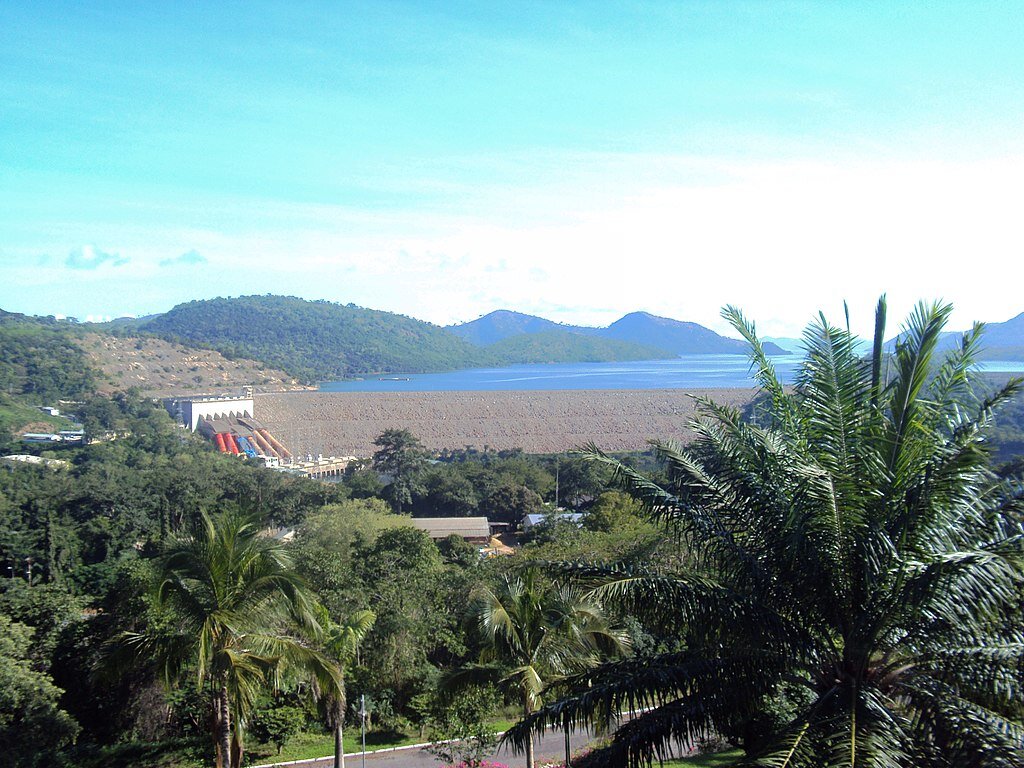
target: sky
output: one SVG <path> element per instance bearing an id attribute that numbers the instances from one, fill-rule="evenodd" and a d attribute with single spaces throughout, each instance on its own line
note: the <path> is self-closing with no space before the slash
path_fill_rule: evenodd
<path id="1" fill-rule="evenodd" d="M 92 319 L 157 313 L 190 299 L 272 293 L 351 303 L 448 325 L 504 308 L 574 324 L 605 325 L 637 309 L 726 330 L 718 312 L 726 303 L 741 307 L 765 336 L 796 336 L 819 311 L 839 323 L 847 301 L 854 331 L 869 336 L 875 301 L 886 292 L 890 318 L 903 318 L 917 301 L 942 299 L 955 305 L 951 328 L 1002 321 L 1024 311 L 1021 192 L 1024 169 L 1024 14 L 1018 2 L 556 2 L 67 2 L 0 2 L 0 309 Z"/>

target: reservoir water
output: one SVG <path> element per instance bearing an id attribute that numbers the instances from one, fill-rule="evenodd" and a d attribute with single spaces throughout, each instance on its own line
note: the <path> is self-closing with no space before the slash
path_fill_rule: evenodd
<path id="1" fill-rule="evenodd" d="M 678 389 L 730 388 L 755 386 L 746 357 L 741 355 L 690 355 L 673 359 L 608 363 L 534 364 L 423 374 L 391 374 L 357 380 L 321 383 L 319 389 L 326 392 L 360 391 L 383 392 L 549 390 Z M 772 358 L 779 378 L 786 383 L 791 383 L 801 360 L 799 354 Z M 1024 362 L 989 361 L 980 366 L 981 370 L 993 372 L 1024 372 Z"/>
<path id="2" fill-rule="evenodd" d="M 424 374 L 392 374 L 353 381 L 327 382 L 320 385 L 320 391 L 483 391 L 530 390 L 682 389 L 751 387 L 755 384 L 749 373 L 749 360 L 743 355 L 693 355 L 666 360 L 596 363 L 535 364 Z M 774 358 L 778 373 L 784 381 L 790 381 L 799 360 L 797 356 Z"/>

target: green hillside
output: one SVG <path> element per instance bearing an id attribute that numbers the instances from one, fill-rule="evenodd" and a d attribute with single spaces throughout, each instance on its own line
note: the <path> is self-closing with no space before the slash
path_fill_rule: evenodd
<path id="1" fill-rule="evenodd" d="M 44 423 L 54 427 L 66 426 L 64 420 L 47 417 L 34 406 L 56 405 L 58 400 L 79 400 L 92 392 L 96 384 L 95 373 L 75 340 L 78 329 L 73 325 L 48 318 L 34 318 L 0 310 L 0 448 L 7 450 L 14 433 L 32 424 Z"/>
<path id="2" fill-rule="evenodd" d="M 519 336 L 481 347 L 444 328 L 397 314 L 328 302 L 278 296 L 249 296 L 189 302 L 139 324 L 135 331 L 153 334 L 185 344 L 208 346 L 232 358 L 250 358 L 281 369 L 305 381 L 314 382 L 378 373 L 415 373 L 523 363 L 619 361 L 664 358 L 668 353 L 656 347 L 627 341 L 611 340 L 559 331 Z"/>
<path id="3" fill-rule="evenodd" d="M 0 317 L 0 392 L 10 396 L 23 396 L 36 400 L 41 404 L 60 399 L 76 399 L 91 391 L 95 384 L 94 377 L 80 348 L 75 344 L 76 326 L 48 318 L 34 318 L 4 311 Z"/>
<path id="4" fill-rule="evenodd" d="M 469 343 L 432 324 L 391 313 L 322 301 L 308 301 L 294 297 L 274 296 L 247 296 L 236 298 L 220 298 L 183 304 L 142 324 L 139 329 L 181 342 L 211 346 L 229 357 L 245 357 L 261 361 L 308 381 L 326 380 L 382 372 L 421 372 L 483 365 L 488 357 Z"/>

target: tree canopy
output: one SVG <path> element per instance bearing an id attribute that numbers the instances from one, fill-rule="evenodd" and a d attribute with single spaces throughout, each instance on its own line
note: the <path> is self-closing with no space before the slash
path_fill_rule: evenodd
<path id="1" fill-rule="evenodd" d="M 316 636 L 321 632 L 315 600 L 291 567 L 290 558 L 280 543 L 262 534 L 253 517 L 228 512 L 214 517 L 203 515 L 201 523 L 171 538 L 158 564 L 154 596 L 156 606 L 167 614 L 164 632 L 124 633 L 115 647 L 115 660 L 120 652 L 158 665 L 167 682 L 178 681 L 187 669 L 195 678 L 198 690 L 208 690 L 211 701 L 211 729 L 219 768 L 237 768 L 241 765 L 244 731 L 260 689 L 278 679 L 286 666 L 307 670 L 323 691 L 340 699 L 341 676 L 336 664 L 301 641 L 301 635 Z"/>
<path id="2" fill-rule="evenodd" d="M 643 766 L 677 746 L 720 733 L 746 749 L 739 766 L 1018 766 L 1024 745 L 1021 702 L 1024 695 L 1024 576 L 1023 489 L 991 474 L 985 439 L 994 411 L 1021 386 L 1016 380 L 980 401 L 971 390 L 971 372 L 981 338 L 980 326 L 963 335 L 959 347 L 941 362 L 935 359 L 936 344 L 951 307 L 921 304 L 911 316 L 892 357 L 883 355 L 885 299 L 878 306 L 873 356 L 862 360 L 850 333 L 819 318 L 805 333 L 806 356 L 794 390 L 781 386 L 751 324 L 734 308 L 724 314 L 752 346 L 752 364 L 769 405 L 756 424 L 743 421 L 738 412 L 703 399 L 692 445 L 658 444 L 668 479 L 660 484 L 592 449 L 591 460 L 613 466 L 618 483 L 642 502 L 648 514 L 671 530 L 685 551 L 672 568 L 565 566 L 603 598 L 638 617 L 658 640 L 651 652 L 576 675 L 565 695 L 514 729 L 510 738 L 520 746 L 544 723 L 606 725 L 611 714 L 632 710 L 640 713 L 619 727 L 597 764 Z"/>

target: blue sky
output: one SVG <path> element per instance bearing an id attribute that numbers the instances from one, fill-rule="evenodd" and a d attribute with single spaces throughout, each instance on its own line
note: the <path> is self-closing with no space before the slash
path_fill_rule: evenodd
<path id="1" fill-rule="evenodd" d="M 286 293 L 386 309 L 443 324 L 469 320 L 496 308 L 512 308 L 566 322 L 605 324 L 637 308 L 722 328 L 716 312 L 726 302 L 741 305 L 766 333 L 794 335 L 820 308 L 837 319 L 847 299 L 858 331 L 866 332 L 876 295 L 888 291 L 892 316 L 901 317 L 918 298 L 944 298 L 957 304 L 956 325 L 1003 320 L 1024 310 L 1019 288 L 1021 249 L 1020 179 L 1024 177 L 1024 13 L 1019 3 L 725 2 L 561 3 L 10 3 L 0 5 L 0 308 L 23 312 L 91 317 L 159 312 L 188 299 L 254 293 Z"/>

